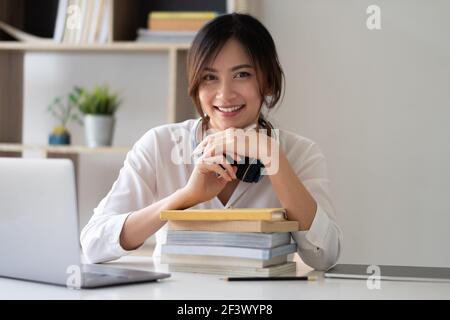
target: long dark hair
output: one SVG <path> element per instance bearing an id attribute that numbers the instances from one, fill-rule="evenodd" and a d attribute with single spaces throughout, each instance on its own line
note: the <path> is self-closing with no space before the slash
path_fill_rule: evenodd
<path id="1" fill-rule="evenodd" d="M 246 14 L 233 13 L 219 16 L 205 25 L 197 34 L 188 53 L 187 60 L 188 88 L 188 93 L 195 105 L 198 112 L 202 118 L 205 127 L 210 118 L 204 115 L 200 104 L 198 91 L 202 80 L 202 72 L 216 57 L 221 49 L 229 39 L 234 38 L 243 46 L 255 67 L 257 73 L 261 72 L 260 92 L 262 100 L 268 109 L 273 109 L 284 93 L 284 74 L 279 61 L 274 41 L 269 32 L 262 23 L 255 18 Z M 273 126 L 260 115 L 258 123 L 269 130 Z"/>

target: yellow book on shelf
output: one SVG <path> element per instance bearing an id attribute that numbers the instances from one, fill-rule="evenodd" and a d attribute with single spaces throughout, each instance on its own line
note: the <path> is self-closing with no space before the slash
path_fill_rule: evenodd
<path id="1" fill-rule="evenodd" d="M 189 220 L 212 221 L 245 220 L 255 220 L 278 221 L 286 219 L 286 211 L 282 208 L 234 208 L 232 209 L 206 209 L 198 210 L 200 209 L 186 210 L 165 210 L 161 211 L 160 216 L 161 220 L 181 220 L 185 221 Z"/>
<path id="2" fill-rule="evenodd" d="M 168 11 L 154 11 L 149 13 L 149 19 L 206 19 L 208 20 L 216 17 L 217 13 L 213 11 L 176 11 L 172 12 Z"/>

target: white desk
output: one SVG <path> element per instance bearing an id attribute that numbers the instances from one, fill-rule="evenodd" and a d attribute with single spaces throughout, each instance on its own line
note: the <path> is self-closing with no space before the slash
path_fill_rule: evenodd
<path id="1" fill-rule="evenodd" d="M 71 290 L 64 287 L 10 279 L 0 278 L 0 299 L 161 299 L 165 300 L 206 299 L 240 300 L 247 299 L 251 300 L 304 299 L 450 299 L 450 283 L 381 281 L 381 290 L 368 290 L 365 280 L 331 279 L 324 279 L 321 272 L 311 272 L 319 276 L 319 280 L 311 282 L 303 281 L 287 281 L 275 282 L 271 281 L 251 282 L 228 282 L 221 280 L 221 276 L 215 275 L 180 273 L 172 273 L 172 277 L 155 282 L 95 289 Z M 167 272 L 167 265 L 162 265 L 148 257 L 129 256 L 108 264 L 112 266 Z M 297 274 L 301 275 L 312 271 L 307 266 L 298 264 Z"/>

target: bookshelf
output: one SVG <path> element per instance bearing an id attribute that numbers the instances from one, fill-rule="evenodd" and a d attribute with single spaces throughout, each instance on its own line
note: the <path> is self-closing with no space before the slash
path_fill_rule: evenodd
<path id="1" fill-rule="evenodd" d="M 55 43 L 45 44 L 37 42 L 17 42 L 0 30 L 0 98 L 0 156 L 16 156 L 21 154 L 22 148 L 7 148 L 7 144 L 18 145 L 22 144 L 23 120 L 23 100 L 24 56 L 30 52 L 50 52 L 54 53 L 75 52 L 88 52 L 103 55 L 113 54 L 117 52 L 124 53 L 144 52 L 150 55 L 154 53 L 164 53 L 168 55 L 168 93 L 166 112 L 167 122 L 177 122 L 197 116 L 191 101 L 187 94 L 186 67 L 186 59 L 189 43 L 139 43 L 134 41 L 137 28 L 146 28 L 148 12 L 155 10 L 182 11 L 189 10 L 226 12 L 231 8 L 236 8 L 235 1 L 181 0 L 164 1 L 152 0 L 111 0 L 110 15 L 110 38 L 106 44 L 75 44 Z M 58 0 L 0 0 L 0 20 L 28 33 L 41 37 L 51 38 L 54 31 L 58 5 Z M 80 151 L 76 148 L 72 148 L 74 154 Z"/>
<path id="2" fill-rule="evenodd" d="M 153 10 L 211 10 L 224 12 L 230 1 L 190 0 L 111 0 L 110 25 L 110 40 L 105 44 L 82 44 L 19 42 L 0 30 L 0 157 L 9 157 L 34 156 L 52 158 L 68 158 L 74 162 L 81 227 L 89 217 L 82 212 L 90 212 L 91 208 L 97 204 L 100 197 L 104 195 L 107 181 L 116 173 L 107 168 L 101 168 L 97 181 L 93 186 L 84 178 L 87 172 L 92 173 L 92 164 L 98 165 L 102 160 L 107 158 L 114 162 L 129 151 L 130 146 L 97 148 L 93 149 L 78 145 L 64 146 L 31 145 L 24 142 L 24 129 L 27 110 L 24 106 L 25 98 L 29 93 L 24 86 L 26 62 L 26 56 L 35 52 L 56 54 L 79 53 L 89 53 L 85 56 L 108 57 L 119 54 L 133 56 L 137 53 L 155 57 L 167 56 L 167 65 L 164 69 L 167 73 L 167 104 L 163 112 L 168 123 L 182 121 L 196 116 L 195 110 L 187 93 L 186 58 L 190 43 L 161 43 L 135 42 L 137 28 L 146 28 L 148 13 Z M 0 20 L 20 30 L 39 37 L 52 38 L 55 27 L 58 0 L 0 0 Z M 160 95 L 161 91 L 154 93 Z"/>
<path id="3" fill-rule="evenodd" d="M 79 44 L 51 43 L 47 44 L 16 41 L 0 30 L 0 156 L 17 157 L 31 153 L 50 158 L 69 158 L 74 162 L 81 227 L 88 217 L 81 212 L 88 212 L 99 202 L 95 195 L 87 195 L 86 190 L 92 191 L 92 187 L 83 182 L 80 158 L 86 155 L 90 158 L 96 155 L 110 157 L 114 155 L 125 155 L 130 147 L 107 147 L 94 149 L 76 145 L 66 146 L 30 145 L 23 143 L 24 115 L 24 59 L 28 53 L 37 52 L 60 54 L 75 52 L 85 52 L 101 55 L 145 53 L 150 56 L 163 53 L 168 56 L 167 73 L 168 77 L 167 92 L 166 118 L 168 123 L 181 121 L 198 116 L 187 93 L 186 58 L 190 43 L 147 43 L 135 42 L 137 28 L 147 27 L 147 16 L 150 11 L 214 11 L 223 12 L 240 11 L 239 8 L 246 9 L 246 0 L 111 0 L 109 41 L 105 44 Z M 41 37 L 52 38 L 55 27 L 58 0 L 0 0 L 0 20 L 28 33 Z M 149 239 L 150 246 L 144 246 L 145 250 L 152 245 Z"/>
<path id="4" fill-rule="evenodd" d="M 186 58 L 190 43 L 149 43 L 135 42 L 137 28 L 146 28 L 148 13 L 152 11 L 212 11 L 221 12 L 244 11 L 258 11 L 248 0 L 219 0 L 215 1 L 203 0 L 103 0 L 111 1 L 109 25 L 109 38 L 107 44 L 77 44 L 26 42 L 16 41 L 0 29 L 0 88 L 0 156 L 20 156 L 24 150 L 29 150 L 30 146 L 22 148 L 18 147 L 22 142 L 23 123 L 24 77 L 24 56 L 31 52 L 50 52 L 54 53 L 77 52 L 87 52 L 102 55 L 107 55 L 119 52 L 124 53 L 164 53 L 168 55 L 168 64 L 167 69 L 168 75 L 166 116 L 167 122 L 177 122 L 197 116 L 191 101 L 187 95 Z M 5 22 L 18 29 L 39 37 L 52 38 L 55 26 L 59 0 L 0 0 L 0 21 Z M 68 155 L 70 150 L 74 155 L 80 152 L 79 148 L 70 146 L 65 150 Z"/>

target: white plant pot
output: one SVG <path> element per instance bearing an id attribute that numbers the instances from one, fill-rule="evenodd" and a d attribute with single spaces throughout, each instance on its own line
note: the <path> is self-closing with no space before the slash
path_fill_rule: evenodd
<path id="1" fill-rule="evenodd" d="M 108 115 L 92 115 L 88 114 L 84 116 L 84 119 L 86 143 L 88 147 L 112 146 L 112 141 L 115 123 L 115 117 Z"/>

